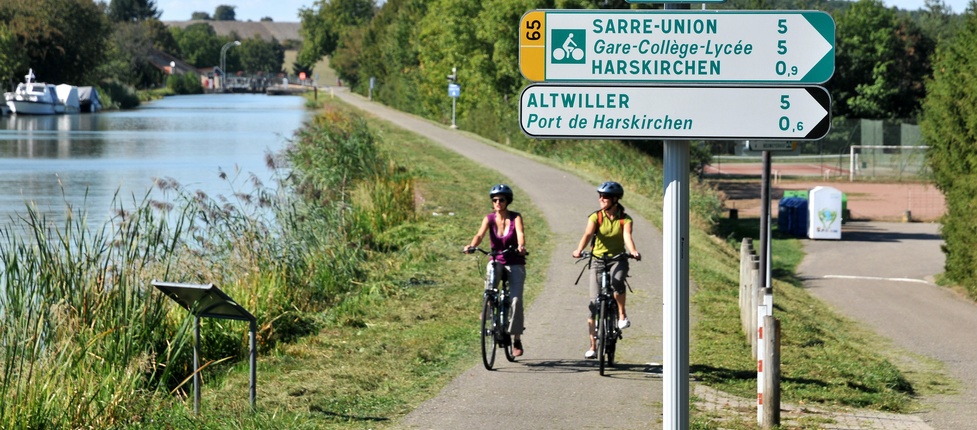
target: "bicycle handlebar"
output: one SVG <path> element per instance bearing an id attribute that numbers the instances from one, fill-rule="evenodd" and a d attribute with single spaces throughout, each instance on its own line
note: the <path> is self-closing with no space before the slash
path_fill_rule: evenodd
<path id="1" fill-rule="evenodd" d="M 611 256 L 606 255 L 599 257 L 595 257 L 591 251 L 585 251 L 581 253 L 581 257 L 577 259 L 578 263 L 584 260 L 588 260 L 588 263 L 583 267 L 574 284 L 577 285 L 586 269 L 590 267 L 590 260 L 595 258 L 605 262 L 616 261 L 621 261 L 629 259 L 637 259 L 627 251 Z"/>
<path id="2" fill-rule="evenodd" d="M 606 255 L 599 257 L 593 256 L 592 251 L 583 251 L 578 261 L 581 261 L 585 259 L 594 258 L 605 261 L 622 261 L 628 259 L 637 259 L 627 251 L 611 256 Z"/>
<path id="3" fill-rule="evenodd" d="M 499 256 L 506 254 L 515 253 L 519 251 L 514 247 L 510 247 L 503 250 L 497 250 L 487 251 L 478 247 L 468 247 L 462 251 L 463 253 L 470 254 L 475 252 L 479 252 L 493 258 Z M 527 250 L 524 255 L 530 255 Z"/>

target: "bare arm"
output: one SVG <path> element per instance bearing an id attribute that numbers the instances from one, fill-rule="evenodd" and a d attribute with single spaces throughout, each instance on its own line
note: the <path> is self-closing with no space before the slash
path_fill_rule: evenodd
<path id="1" fill-rule="evenodd" d="M 587 225 L 584 234 L 581 239 L 576 250 L 573 252 L 572 256 L 575 258 L 580 258 L 581 253 L 591 240 L 591 237 L 595 234 L 596 230 L 596 224 L 588 219 Z"/>
<path id="2" fill-rule="evenodd" d="M 469 249 L 477 247 L 481 242 L 488 229 L 489 225 L 488 217 L 484 217 L 479 229 L 468 246 L 463 249 L 464 252 L 469 252 Z"/>
<path id="3" fill-rule="evenodd" d="M 522 216 L 520 215 L 515 217 L 514 223 L 518 246 L 517 250 L 520 254 L 525 255 L 525 240 L 523 224 Z"/>
<path id="4" fill-rule="evenodd" d="M 624 224 L 623 233 L 624 242 L 627 249 L 633 258 L 640 261 L 640 255 L 636 249 L 632 236 L 633 222 L 629 222 Z"/>

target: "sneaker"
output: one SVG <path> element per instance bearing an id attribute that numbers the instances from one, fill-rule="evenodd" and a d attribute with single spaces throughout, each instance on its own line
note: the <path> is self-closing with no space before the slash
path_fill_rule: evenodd
<path id="1" fill-rule="evenodd" d="M 585 359 L 593 359 L 597 357 L 596 351 L 592 350 L 589 350 L 585 352 Z"/>
<path id="2" fill-rule="evenodd" d="M 523 347 L 521 342 L 522 341 L 517 339 L 513 341 L 513 346 L 512 353 L 514 357 L 518 357 L 523 355 Z"/>
<path id="3" fill-rule="evenodd" d="M 627 318 L 626 318 L 622 320 L 619 320 L 618 325 L 619 329 L 624 329 L 630 327 L 631 324 L 629 319 Z"/>

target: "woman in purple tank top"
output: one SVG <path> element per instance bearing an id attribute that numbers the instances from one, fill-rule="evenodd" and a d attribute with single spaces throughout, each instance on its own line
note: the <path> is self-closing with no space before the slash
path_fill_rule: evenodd
<path id="1" fill-rule="evenodd" d="M 520 213 L 507 210 L 514 196 L 511 188 L 504 184 L 498 184 L 491 189 L 489 194 L 492 200 L 493 212 L 487 214 L 469 246 L 465 247 L 464 251 L 470 253 L 472 248 L 477 247 L 488 232 L 492 251 L 500 251 L 511 247 L 516 249 L 517 253 L 504 254 L 497 259 L 503 266 L 508 276 L 511 301 L 509 333 L 513 335 L 513 356 L 520 356 L 524 353 L 521 338 L 524 328 L 523 303 L 522 299 L 525 276 L 525 257 L 526 251 L 522 217 Z M 486 288 L 494 287 L 486 282 Z"/>

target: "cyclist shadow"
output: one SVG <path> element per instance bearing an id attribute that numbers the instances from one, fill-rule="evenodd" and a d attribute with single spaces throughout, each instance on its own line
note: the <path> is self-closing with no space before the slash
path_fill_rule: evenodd
<path id="1" fill-rule="evenodd" d="M 517 372 L 525 370 L 533 372 L 562 373 L 575 373 L 594 372 L 598 370 L 599 364 L 596 360 L 588 359 L 547 360 L 541 359 L 539 360 L 520 360 L 516 362 L 523 366 L 506 368 L 496 370 Z M 662 377 L 662 365 L 655 363 L 632 364 L 618 362 L 612 367 L 606 367 L 605 375 L 613 378 L 630 379 L 653 377 Z"/>
<path id="2" fill-rule="evenodd" d="M 651 378 L 658 379 L 663 376 L 663 368 L 661 364 L 657 363 L 645 363 L 641 364 L 623 363 L 615 363 L 614 367 L 608 367 L 605 371 L 605 376 L 614 379 L 642 379 Z"/>

